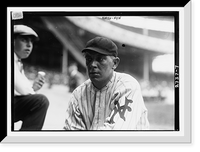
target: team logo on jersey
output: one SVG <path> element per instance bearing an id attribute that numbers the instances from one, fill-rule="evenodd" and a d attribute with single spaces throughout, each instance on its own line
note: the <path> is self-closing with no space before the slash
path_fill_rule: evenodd
<path id="1" fill-rule="evenodd" d="M 125 115 L 126 110 L 128 110 L 130 113 L 132 110 L 132 108 L 128 106 L 128 104 L 134 102 L 131 100 L 127 99 L 127 97 L 125 97 L 125 104 L 120 106 L 119 102 L 117 101 L 115 101 L 115 105 L 116 105 L 113 110 L 114 110 L 114 112 L 110 120 L 110 123 L 114 123 L 114 119 L 113 121 L 115 115 L 118 113 L 119 113 L 120 118 L 122 118 L 125 122 L 126 120 L 126 119 L 124 115 Z"/>

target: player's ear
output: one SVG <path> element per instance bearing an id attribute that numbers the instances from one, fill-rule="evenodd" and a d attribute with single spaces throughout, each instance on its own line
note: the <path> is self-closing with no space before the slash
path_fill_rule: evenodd
<path id="1" fill-rule="evenodd" d="M 114 62 L 112 70 L 113 68 L 115 70 L 118 66 L 120 62 L 120 58 L 118 57 L 114 57 L 113 60 L 113 64 Z"/>

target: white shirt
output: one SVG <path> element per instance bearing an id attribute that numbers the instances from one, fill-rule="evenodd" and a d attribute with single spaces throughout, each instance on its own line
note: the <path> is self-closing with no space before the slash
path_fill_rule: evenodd
<path id="1" fill-rule="evenodd" d="M 34 89 L 33 91 L 32 85 L 31 83 L 25 75 L 23 69 L 21 72 L 20 69 L 22 68 L 20 64 L 23 64 L 20 61 L 20 60 L 14 52 L 14 94 L 15 96 L 26 95 L 31 94 L 35 94 Z"/>
<path id="2" fill-rule="evenodd" d="M 141 92 L 140 86 L 136 79 L 131 76 L 127 74 L 123 73 L 114 72 L 112 79 L 108 83 L 105 87 L 99 90 L 92 84 L 91 80 L 88 80 L 74 90 L 66 113 L 66 117 L 64 129 L 69 130 L 142 130 L 149 129 L 149 123 L 147 117 L 147 110 L 145 106 Z"/>

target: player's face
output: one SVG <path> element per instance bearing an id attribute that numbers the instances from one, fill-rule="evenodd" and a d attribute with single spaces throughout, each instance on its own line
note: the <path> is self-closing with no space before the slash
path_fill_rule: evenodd
<path id="1" fill-rule="evenodd" d="M 17 36 L 14 41 L 14 50 L 18 57 L 21 59 L 27 58 L 31 53 L 33 48 L 33 42 L 31 37 L 25 36 Z"/>
<path id="2" fill-rule="evenodd" d="M 112 57 L 111 56 L 107 56 L 93 51 L 87 51 L 85 55 L 86 61 L 87 71 L 90 79 L 97 88 L 100 89 L 106 85 L 111 78 L 112 76 L 114 67 L 116 66 L 114 61 Z"/>

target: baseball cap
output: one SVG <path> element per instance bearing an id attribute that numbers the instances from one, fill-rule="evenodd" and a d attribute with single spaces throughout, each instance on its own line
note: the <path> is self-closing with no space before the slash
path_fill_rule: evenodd
<path id="1" fill-rule="evenodd" d="M 34 40 L 39 40 L 39 38 L 36 32 L 31 28 L 25 25 L 14 25 L 14 34 L 17 34 L 27 36 L 29 35 L 34 37 L 36 39 Z"/>
<path id="2" fill-rule="evenodd" d="M 88 50 L 97 52 L 101 54 L 108 55 L 110 55 L 117 56 L 118 54 L 117 48 L 118 49 L 115 43 L 109 39 L 104 37 L 96 37 L 92 39 L 86 43 L 86 47 L 81 51 L 84 52 L 88 51 Z"/>

